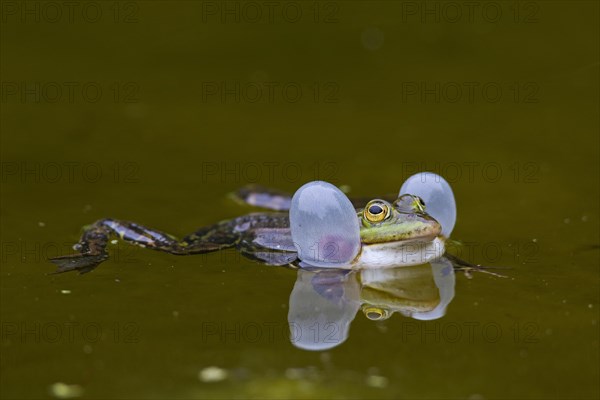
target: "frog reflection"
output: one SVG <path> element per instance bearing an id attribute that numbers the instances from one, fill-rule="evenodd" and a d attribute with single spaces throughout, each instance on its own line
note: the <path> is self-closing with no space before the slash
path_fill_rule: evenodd
<path id="1" fill-rule="evenodd" d="M 454 297 L 455 289 L 455 276 L 452 262 L 446 258 L 441 258 L 428 264 L 406 267 L 350 271 L 331 269 L 299 269 L 296 283 L 290 295 L 288 321 L 290 328 L 290 340 L 296 347 L 307 350 L 325 350 L 338 346 L 348 338 L 350 325 L 360 309 L 368 319 L 380 321 L 389 318 L 395 313 L 419 320 L 433 320 L 443 317 L 447 307 Z"/>

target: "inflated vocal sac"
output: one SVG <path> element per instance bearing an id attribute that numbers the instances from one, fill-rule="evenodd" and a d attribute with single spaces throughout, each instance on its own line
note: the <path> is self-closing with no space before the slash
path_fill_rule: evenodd
<path id="1" fill-rule="evenodd" d="M 440 176 L 431 172 L 422 172 L 411 176 L 402 185 L 399 195 L 408 194 L 419 196 L 425 204 L 425 211 L 439 222 L 442 228 L 442 236 L 449 237 L 455 225 L 457 216 L 456 204 L 453 192 L 448 182 Z"/>
<path id="2" fill-rule="evenodd" d="M 354 207 L 345 194 L 332 184 L 322 181 L 312 181 L 298 189 L 293 196 L 290 211 L 290 225 L 292 238 L 300 259 L 306 263 L 318 267 L 337 267 L 346 266 L 354 260 L 360 251 L 360 229 L 357 215 Z"/>

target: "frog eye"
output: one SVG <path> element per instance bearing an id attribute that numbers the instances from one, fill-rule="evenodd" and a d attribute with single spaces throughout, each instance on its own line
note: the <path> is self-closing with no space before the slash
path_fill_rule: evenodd
<path id="1" fill-rule="evenodd" d="M 363 312 L 368 319 L 376 321 L 380 320 L 384 320 L 388 318 L 389 318 L 390 314 L 387 310 L 382 308 L 371 306 L 363 308 Z"/>
<path id="2" fill-rule="evenodd" d="M 387 204 L 382 201 L 378 200 L 374 200 L 369 202 L 365 208 L 363 212 L 365 218 L 370 222 L 380 222 L 387 218 L 390 214 L 390 208 Z"/>
<path id="3" fill-rule="evenodd" d="M 394 206 L 399 212 L 406 213 L 425 213 L 425 204 L 423 200 L 419 197 L 414 195 L 408 194 L 403 194 L 394 202 Z"/>

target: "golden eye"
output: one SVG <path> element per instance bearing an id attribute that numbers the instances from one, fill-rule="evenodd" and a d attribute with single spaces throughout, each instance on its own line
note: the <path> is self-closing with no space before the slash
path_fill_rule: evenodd
<path id="1" fill-rule="evenodd" d="M 381 308 L 375 307 L 363 307 L 363 312 L 368 319 L 376 321 L 379 320 L 387 319 L 389 316 L 389 312 L 386 310 Z"/>
<path id="2" fill-rule="evenodd" d="M 384 203 L 380 201 L 375 201 L 368 203 L 364 210 L 364 215 L 367 220 L 371 222 L 380 222 L 387 218 L 389 214 L 389 207 Z"/>

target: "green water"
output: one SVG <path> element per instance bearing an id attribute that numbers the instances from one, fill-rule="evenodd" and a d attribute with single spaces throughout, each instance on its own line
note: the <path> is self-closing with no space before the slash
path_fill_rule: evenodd
<path id="1" fill-rule="evenodd" d="M 77 397 L 84 398 L 331 398 L 599 398 L 599 152 L 598 125 L 599 9 L 597 1 L 476 2 L 471 15 L 466 3 L 429 2 L 429 10 L 415 2 L 275 2 L 273 15 L 263 3 L 228 2 L 223 14 L 221 2 L 159 1 L 77 3 L 73 13 L 57 2 L 61 17 L 44 2 L 2 2 L 0 67 L 2 78 L 1 127 L 2 188 L 1 201 L 1 398 Z M 45 258 L 68 253 L 83 226 L 103 217 L 127 219 L 182 236 L 199 227 L 251 211 L 227 199 L 227 193 L 251 181 L 291 191 L 316 178 L 347 186 L 358 196 L 396 192 L 405 178 L 421 169 L 446 175 L 456 194 L 459 218 L 452 237 L 467 244 L 469 261 L 511 267 L 505 279 L 486 274 L 456 275 L 456 294 L 443 318 L 425 323 L 395 314 L 384 322 L 369 321 L 359 310 L 345 343 L 322 353 L 296 349 L 287 336 L 289 299 L 298 271 L 258 264 L 230 252 L 182 258 L 117 244 L 111 245 L 113 257 L 89 275 L 45 275 L 54 269 Z"/>

